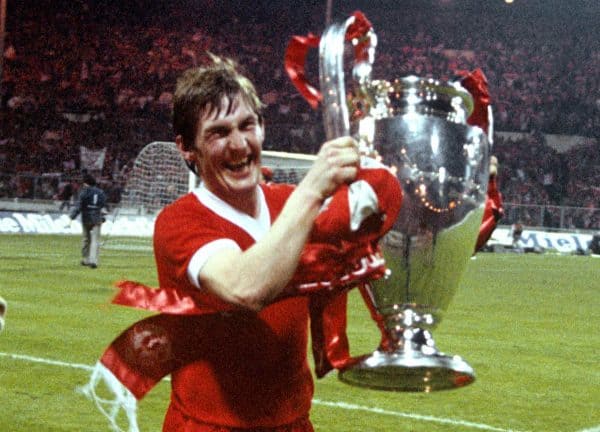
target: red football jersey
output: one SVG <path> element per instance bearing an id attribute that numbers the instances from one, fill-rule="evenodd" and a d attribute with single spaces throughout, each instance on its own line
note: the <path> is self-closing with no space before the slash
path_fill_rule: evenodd
<path id="1" fill-rule="evenodd" d="M 192 362 L 184 365 L 172 373 L 172 390 L 171 403 L 164 426 L 165 431 L 180 430 L 181 417 L 206 423 L 243 428 L 262 426 L 271 427 L 289 423 L 308 415 L 313 391 L 313 381 L 307 361 L 308 319 L 307 297 L 296 297 L 272 304 L 258 313 L 237 309 L 208 292 L 194 285 L 188 276 L 188 268 L 200 267 L 217 247 L 238 247 L 244 251 L 266 233 L 292 191 L 292 187 L 277 185 L 262 185 L 261 211 L 259 219 L 243 217 L 204 189 L 185 196 L 163 210 L 157 218 L 155 229 L 155 252 L 160 286 L 188 290 L 207 311 L 206 319 L 212 322 L 203 334 L 191 330 L 198 354 Z"/>
<path id="2" fill-rule="evenodd" d="M 313 389 L 313 380 L 306 360 L 309 316 L 316 375 L 321 377 L 334 368 L 342 368 L 351 362 L 346 335 L 346 288 L 380 276 L 385 269 L 383 260 L 379 259 L 377 241 L 391 226 L 401 205 L 401 190 L 395 178 L 381 165 L 367 164 L 352 185 L 341 187 L 323 207 L 300 259 L 299 267 L 290 284 L 277 300 L 257 314 L 224 301 L 200 286 L 196 276 L 204 264 L 213 254 L 224 248 L 247 249 L 267 233 L 293 190 L 293 186 L 266 184 L 259 188 L 260 217 L 252 218 L 236 210 L 202 187 L 166 207 L 157 218 L 154 235 L 155 251 L 160 287 L 155 289 L 133 281 L 121 281 L 116 285 L 121 289 L 112 303 L 161 312 L 132 325 L 114 340 L 102 356 L 101 362 L 139 400 L 166 375 L 172 375 L 172 395 L 164 426 L 164 431 L 187 430 L 199 432 L 220 430 L 220 426 L 232 428 L 272 428 L 288 431 L 312 431 L 308 415 Z"/>

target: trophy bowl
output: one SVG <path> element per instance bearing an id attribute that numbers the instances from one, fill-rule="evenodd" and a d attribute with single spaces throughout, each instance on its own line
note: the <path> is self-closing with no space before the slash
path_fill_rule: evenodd
<path id="1" fill-rule="evenodd" d="M 428 391 L 460 387 L 472 382 L 475 376 L 472 368 L 458 356 L 449 356 L 438 350 L 430 332 L 441 320 L 456 291 L 473 250 L 483 215 L 488 177 L 488 138 L 482 129 L 468 125 L 466 120 L 472 108 L 472 97 L 457 84 L 410 76 L 392 82 L 374 81 L 364 88 L 360 102 L 362 115 L 351 122 L 352 133 L 374 149 L 383 162 L 395 172 L 403 191 L 402 208 L 392 230 L 382 239 L 381 246 L 389 271 L 387 277 L 373 281 L 363 290 L 363 297 L 382 330 L 382 342 L 377 350 L 354 365 L 340 372 L 339 379 L 349 384 L 378 389 L 402 391 Z"/>

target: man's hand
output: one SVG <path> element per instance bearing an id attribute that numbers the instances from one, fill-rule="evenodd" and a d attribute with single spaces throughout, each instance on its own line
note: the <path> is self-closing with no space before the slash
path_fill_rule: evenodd
<path id="1" fill-rule="evenodd" d="M 352 182 L 356 177 L 360 161 L 360 156 L 357 143 L 352 137 L 340 137 L 323 144 L 312 167 L 298 187 L 300 189 L 305 189 L 318 197 L 321 202 L 331 195 L 341 184 Z"/>

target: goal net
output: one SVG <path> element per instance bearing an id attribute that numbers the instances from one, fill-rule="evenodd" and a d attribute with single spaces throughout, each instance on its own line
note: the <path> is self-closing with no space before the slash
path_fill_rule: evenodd
<path id="1" fill-rule="evenodd" d="M 189 190 L 189 180 L 188 169 L 174 142 L 157 142 L 148 143 L 140 152 L 135 160 L 122 194 L 120 205 L 121 209 L 132 209 L 143 214 L 155 212 L 185 193 Z"/>
<path id="2" fill-rule="evenodd" d="M 157 141 L 147 144 L 140 152 L 135 161 L 122 194 L 120 208 L 125 209 L 131 209 L 139 213 L 154 213 L 197 186 L 198 179 L 187 167 L 174 142 Z M 307 154 L 291 153 L 264 150 L 262 154 L 262 165 L 271 171 L 271 182 L 297 184 L 303 177 L 314 161 L 315 157 Z"/>

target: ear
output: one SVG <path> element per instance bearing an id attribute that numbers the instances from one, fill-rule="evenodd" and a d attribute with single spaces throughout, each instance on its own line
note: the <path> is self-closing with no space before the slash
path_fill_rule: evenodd
<path id="1" fill-rule="evenodd" d="M 184 146 L 183 139 L 182 135 L 177 135 L 175 138 L 175 142 L 180 153 L 186 162 L 187 162 L 191 163 L 195 165 L 197 161 L 197 156 L 195 152 L 191 150 L 186 150 Z"/>
<path id="2" fill-rule="evenodd" d="M 258 125 L 260 129 L 261 140 L 264 142 L 265 136 L 265 129 L 264 118 L 263 116 L 259 116 L 259 120 Z"/>

